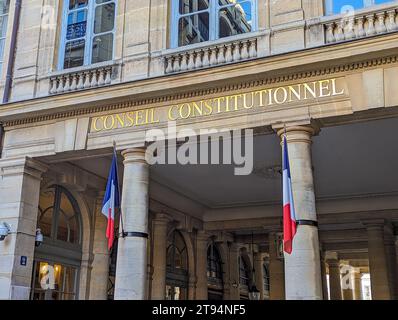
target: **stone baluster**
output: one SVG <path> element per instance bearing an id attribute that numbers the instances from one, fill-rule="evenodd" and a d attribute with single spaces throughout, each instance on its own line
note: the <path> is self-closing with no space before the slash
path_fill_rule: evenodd
<path id="1" fill-rule="evenodd" d="M 106 85 L 111 84 L 112 78 L 111 80 L 112 72 L 112 67 L 108 67 L 110 68 L 107 68 L 105 72 L 106 72 L 105 77 L 105 83 Z"/>
<path id="2" fill-rule="evenodd" d="M 181 56 L 180 72 L 181 71 L 186 71 L 188 68 L 187 58 L 187 54 L 185 53 L 184 52 Z"/>
<path id="3" fill-rule="evenodd" d="M 225 62 L 225 45 L 224 47 L 223 45 L 218 48 L 218 51 L 219 49 L 217 63 L 220 64 L 226 63 Z"/>
<path id="4" fill-rule="evenodd" d="M 341 22 L 337 23 L 337 26 L 335 30 L 335 38 L 337 42 L 342 41 L 345 39 L 344 32 L 344 21 L 339 21 Z"/>
<path id="5" fill-rule="evenodd" d="M 84 82 L 84 89 L 89 88 L 90 88 L 90 72 L 84 72 L 85 81 Z"/>
<path id="6" fill-rule="evenodd" d="M 396 14 L 395 10 L 389 10 L 391 11 L 387 11 L 386 28 L 388 32 L 394 31 L 398 29 L 398 26 L 395 21 Z"/>
<path id="7" fill-rule="evenodd" d="M 50 81 L 50 89 L 49 93 L 52 94 L 56 93 L 57 89 L 57 79 L 55 78 L 51 78 Z"/>
<path id="8" fill-rule="evenodd" d="M 98 81 L 97 76 L 98 78 L 98 72 L 95 70 L 94 70 L 90 72 L 92 74 L 91 81 L 91 85 L 89 86 L 93 87 L 96 87 L 98 85 Z"/>
<path id="9" fill-rule="evenodd" d="M 251 40 L 249 44 L 250 44 L 249 53 L 249 58 L 253 58 L 257 56 L 257 47 L 256 49 L 257 44 L 257 40 L 255 39 L 253 40 Z"/>
<path id="10" fill-rule="evenodd" d="M 78 78 L 77 89 L 80 90 L 84 88 L 84 74 L 82 73 L 81 72 L 78 76 Z"/>
<path id="11" fill-rule="evenodd" d="M 210 50 L 210 65 L 212 66 L 217 64 L 217 47 L 212 47 L 208 50 Z"/>
<path id="12" fill-rule="evenodd" d="M 387 29 L 385 25 L 385 12 L 378 12 L 380 13 L 376 13 L 376 21 L 375 25 L 376 33 L 379 34 L 384 33 L 388 30 Z"/>
<path id="13" fill-rule="evenodd" d="M 233 48 L 231 43 L 230 43 L 226 45 L 225 56 L 225 62 L 228 63 L 232 62 L 233 60 Z"/>
<path id="14" fill-rule="evenodd" d="M 210 54 L 209 49 L 205 49 L 203 52 L 203 57 L 202 66 L 204 67 L 208 67 L 210 65 L 209 54 Z"/>
<path id="15" fill-rule="evenodd" d="M 167 73 L 171 73 L 173 70 L 173 65 L 172 67 L 173 61 L 172 57 L 166 57 L 165 60 L 166 64 L 167 64 L 165 72 Z"/>
<path id="16" fill-rule="evenodd" d="M 64 78 L 62 77 L 60 77 L 58 81 L 58 85 L 56 93 L 63 93 L 64 91 Z"/>
<path id="17" fill-rule="evenodd" d="M 336 41 L 334 34 L 335 25 L 334 23 L 330 23 L 326 25 L 326 43 L 332 43 Z"/>
<path id="18" fill-rule="evenodd" d="M 72 73 L 72 77 L 71 75 L 72 79 L 70 89 L 72 91 L 76 90 L 77 86 L 77 75 L 75 72 L 73 75 Z"/>
<path id="19" fill-rule="evenodd" d="M 364 17 L 360 17 L 356 19 L 357 24 L 356 33 L 356 37 L 360 38 L 366 36 L 366 33 L 364 27 Z"/>
<path id="20" fill-rule="evenodd" d="M 355 38 L 354 27 L 355 21 L 354 17 L 350 17 L 347 21 L 344 28 L 344 32 L 345 40 L 349 40 Z"/>
<path id="21" fill-rule="evenodd" d="M 196 52 L 192 51 L 187 54 L 189 55 L 188 62 L 188 70 L 193 70 L 195 68 L 195 64 L 194 57 L 195 53 Z"/>
<path id="22" fill-rule="evenodd" d="M 240 44 L 241 43 L 237 42 L 232 45 L 234 46 L 233 53 L 233 61 L 239 61 L 241 59 L 240 48 Z"/>
<path id="23" fill-rule="evenodd" d="M 67 75 L 66 74 L 65 79 L 64 92 L 66 92 L 70 91 L 71 86 L 70 85 L 70 77 L 71 76 Z"/>
<path id="24" fill-rule="evenodd" d="M 249 57 L 248 46 L 248 41 L 244 41 L 242 44 L 241 53 L 241 59 L 247 59 Z"/>
<path id="25" fill-rule="evenodd" d="M 173 72 L 177 72 L 180 71 L 180 58 L 181 57 L 178 56 L 174 57 L 173 64 Z"/>
<path id="26" fill-rule="evenodd" d="M 197 52 L 196 50 L 195 57 L 196 55 L 195 60 L 195 68 L 197 69 L 202 67 L 202 58 L 203 54 L 202 50 L 198 50 Z"/>
<path id="27" fill-rule="evenodd" d="M 375 21 L 374 14 L 369 14 L 371 15 L 367 15 L 366 17 L 368 25 L 367 24 L 366 34 L 367 36 L 371 36 L 376 34 L 375 23 Z"/>

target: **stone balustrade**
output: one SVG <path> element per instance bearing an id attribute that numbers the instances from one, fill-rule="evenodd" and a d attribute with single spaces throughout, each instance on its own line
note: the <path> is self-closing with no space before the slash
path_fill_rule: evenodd
<path id="1" fill-rule="evenodd" d="M 112 65 L 107 65 L 89 69 L 80 68 L 80 70 L 73 69 L 71 72 L 67 72 L 68 70 L 50 77 L 50 85 L 49 94 L 58 94 L 73 91 L 97 87 L 108 85 L 112 83 L 113 72 L 114 69 Z"/>
<path id="2" fill-rule="evenodd" d="M 166 55 L 164 60 L 165 64 L 165 73 L 167 74 L 192 70 L 198 69 L 245 60 L 257 57 L 258 53 L 257 48 L 257 38 L 244 39 L 223 43 L 214 43 L 205 47 L 198 47 L 194 49 L 189 49 L 185 51 L 181 51 L 171 54 Z"/>
<path id="3" fill-rule="evenodd" d="M 360 11 L 352 15 L 336 17 L 336 19 L 322 22 L 325 28 L 326 33 L 325 38 L 325 43 L 332 43 L 376 35 L 396 31 L 398 30 L 398 6 L 396 5 L 388 8 L 376 10 L 378 11 L 368 12 Z"/>

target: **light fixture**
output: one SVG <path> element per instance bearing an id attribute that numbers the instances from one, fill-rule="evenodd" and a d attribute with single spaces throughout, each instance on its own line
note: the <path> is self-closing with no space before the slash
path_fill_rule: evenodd
<path id="1" fill-rule="evenodd" d="M 260 300 L 261 297 L 260 292 L 257 288 L 255 284 L 255 276 L 254 257 L 254 250 L 253 231 L 252 233 L 252 241 L 251 245 L 252 255 L 252 266 L 253 264 L 252 273 L 252 283 L 249 289 L 249 293 L 248 293 L 250 301 L 251 300 Z"/>
<path id="2" fill-rule="evenodd" d="M 10 225 L 5 222 L 4 222 L 0 224 L 0 241 L 3 241 L 9 233 L 10 233 L 11 229 Z"/>
<path id="3" fill-rule="evenodd" d="M 42 244 L 44 239 L 43 240 L 43 235 L 40 228 L 37 228 L 36 232 L 35 241 L 35 246 L 38 247 Z"/>

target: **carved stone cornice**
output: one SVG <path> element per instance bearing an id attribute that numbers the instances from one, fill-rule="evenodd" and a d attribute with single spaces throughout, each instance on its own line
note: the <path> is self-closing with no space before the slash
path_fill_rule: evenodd
<path id="1" fill-rule="evenodd" d="M 148 105 L 153 105 L 173 101 L 198 97 L 247 89 L 288 82 L 316 77 L 341 74 L 356 70 L 358 70 L 397 63 L 398 61 L 398 55 L 391 55 L 391 56 L 368 59 L 355 62 L 351 62 L 304 71 L 290 73 L 273 77 L 271 76 L 260 79 L 238 83 L 234 83 L 221 86 L 162 96 L 151 98 L 133 100 L 100 106 L 97 106 L 93 104 L 83 108 L 74 110 L 58 112 L 46 115 L 42 115 L 13 120 L 8 120 L 1 122 L 5 128 L 9 127 L 56 120 L 66 118 L 73 118 L 93 115 L 116 110 L 120 111 L 127 110 L 137 107 Z"/>

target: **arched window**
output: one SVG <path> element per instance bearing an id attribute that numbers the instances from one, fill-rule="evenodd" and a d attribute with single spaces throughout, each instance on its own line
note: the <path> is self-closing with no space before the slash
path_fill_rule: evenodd
<path id="1" fill-rule="evenodd" d="M 250 278 L 249 274 L 250 274 L 248 265 L 247 264 L 245 260 L 242 256 L 240 256 L 239 261 L 239 273 L 240 285 L 246 287 L 248 287 L 250 282 Z"/>
<path id="2" fill-rule="evenodd" d="M 9 5 L 10 1 L 8 0 L 0 0 L 0 74 L 1 74 L 3 62 L 5 44 L 7 32 L 8 17 L 9 9 Z"/>
<path id="3" fill-rule="evenodd" d="M 213 241 L 209 246 L 207 252 L 207 266 L 208 288 L 208 300 L 222 300 L 223 296 L 223 281 L 222 260 L 219 251 L 215 243 Z"/>
<path id="4" fill-rule="evenodd" d="M 265 263 L 263 265 L 263 281 L 264 295 L 267 297 L 269 297 L 270 289 L 270 282 L 269 269 L 269 265 Z"/>
<path id="5" fill-rule="evenodd" d="M 64 3 L 61 46 L 60 53 L 59 69 L 65 69 L 112 60 L 113 58 L 113 49 L 114 43 L 116 6 L 117 0 L 66 0 Z"/>
<path id="6" fill-rule="evenodd" d="M 222 38 L 251 32 L 256 30 L 256 24 L 257 0 L 172 0 L 172 12 L 173 12 L 171 24 L 172 28 L 172 34 L 171 42 L 173 47 L 183 46 Z"/>
<path id="7" fill-rule="evenodd" d="M 168 237 L 167 250 L 167 262 L 166 285 L 166 299 L 171 300 L 183 300 L 187 299 L 188 281 L 188 256 L 186 244 L 183 237 L 179 231 L 175 231 Z"/>
<path id="8" fill-rule="evenodd" d="M 76 201 L 66 189 L 60 186 L 54 186 L 41 194 L 39 204 L 39 210 L 38 225 L 45 237 L 55 241 L 62 241 L 76 245 L 80 245 L 81 241 L 81 218 L 79 208 Z"/>

